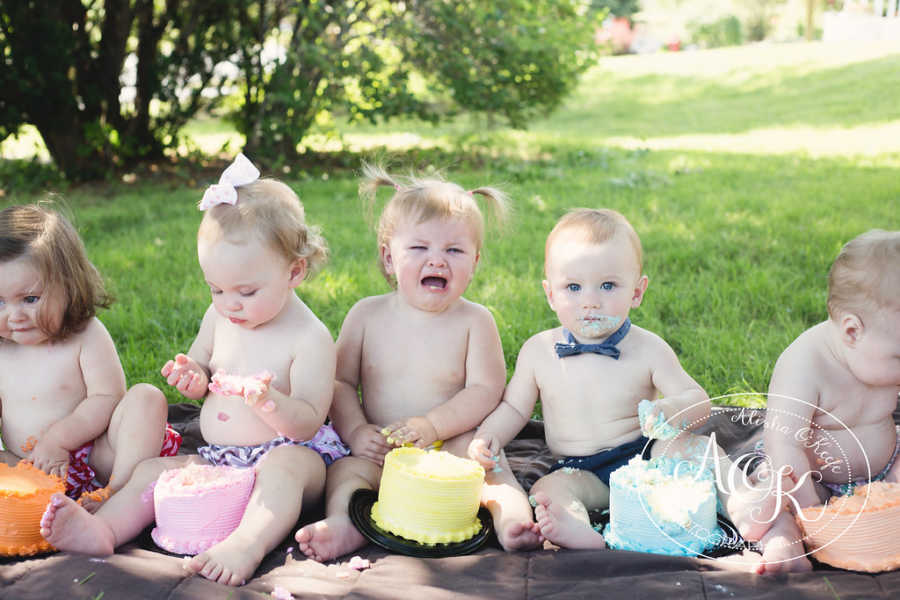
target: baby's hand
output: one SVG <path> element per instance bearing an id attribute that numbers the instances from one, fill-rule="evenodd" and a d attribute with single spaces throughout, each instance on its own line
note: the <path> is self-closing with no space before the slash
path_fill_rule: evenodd
<path id="1" fill-rule="evenodd" d="M 26 455 L 26 459 L 34 464 L 34 466 L 46 473 L 60 477 L 65 479 L 69 461 L 69 451 L 53 441 L 50 436 L 44 434 L 34 445 L 31 451 Z"/>
<path id="2" fill-rule="evenodd" d="M 208 379 L 203 369 L 187 356 L 179 353 L 174 359 L 167 362 L 161 370 L 162 376 L 166 378 L 167 383 L 175 388 L 186 397 L 193 399 L 202 399 L 206 394 Z"/>
<path id="3" fill-rule="evenodd" d="M 358 427 L 351 433 L 347 442 L 351 449 L 352 455 L 367 459 L 379 465 L 383 465 L 385 454 L 392 449 L 392 446 L 385 441 L 385 438 L 378 426 L 371 424 L 365 424 Z"/>
<path id="4" fill-rule="evenodd" d="M 248 406 L 253 406 L 268 393 L 269 385 L 275 376 L 271 372 L 265 371 L 253 376 L 230 375 L 219 369 L 213 376 L 208 390 L 216 394 L 242 397 Z M 273 401 L 262 404 L 262 410 L 269 412 L 275 408 Z"/>
<path id="5" fill-rule="evenodd" d="M 638 413 L 641 430 L 644 436 L 651 439 L 670 439 L 676 437 L 680 431 L 666 422 L 666 418 L 662 408 L 657 401 L 651 401 L 643 398 L 639 403 L 638 408 Z"/>
<path id="6" fill-rule="evenodd" d="M 496 466 L 496 462 L 495 458 L 499 458 L 500 445 L 498 439 L 494 436 L 487 438 L 474 438 L 470 443 L 467 450 L 468 457 L 476 461 L 487 471 L 493 470 Z"/>
<path id="7" fill-rule="evenodd" d="M 434 427 L 428 419 L 424 417 L 411 417 L 405 421 L 394 423 L 388 426 L 381 431 L 387 438 L 387 442 L 399 446 L 406 444 L 412 444 L 420 448 L 426 448 L 434 443 L 437 439 L 437 433 Z"/>

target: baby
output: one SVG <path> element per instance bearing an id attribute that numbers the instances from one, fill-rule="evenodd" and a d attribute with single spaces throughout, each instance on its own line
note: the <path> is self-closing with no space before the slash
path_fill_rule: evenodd
<path id="1" fill-rule="evenodd" d="M 330 426 L 322 426 L 331 403 L 336 353 L 329 331 L 293 291 L 325 261 L 325 241 L 305 221 L 303 208 L 295 193 L 285 184 L 271 179 L 258 180 L 258 170 L 241 154 L 216 185 L 207 190 L 200 208 L 205 211 L 197 238 L 199 263 L 213 298 L 187 355 L 179 354 L 161 369 L 168 382 L 191 400 L 204 400 L 200 416 L 201 434 L 209 445 L 199 448 L 199 455 L 143 461 L 127 485 L 92 516 L 56 494 L 43 518 L 41 533 L 57 549 L 106 556 L 155 521 L 151 488 L 162 471 L 201 462 L 257 469 L 255 484 L 241 523 L 226 539 L 189 561 L 187 568 L 221 584 L 239 585 L 252 575 L 265 555 L 284 539 L 298 519 L 302 507 L 318 500 L 323 492 L 326 464 L 347 453 Z"/>
<path id="2" fill-rule="evenodd" d="M 48 473 L 65 478 L 68 495 L 95 511 L 104 496 L 123 487 L 137 464 L 144 459 L 177 453 L 181 437 L 166 426 L 167 404 L 163 394 L 151 386 L 137 385 L 126 394 L 125 376 L 112 339 L 95 314 L 97 307 L 107 307 L 110 302 L 99 274 L 87 258 L 82 241 L 69 221 L 62 215 L 41 205 L 12 206 L 0 212 L 0 419 L 0 431 L 6 450 L 0 450 L 0 459 L 12 466 L 23 458 Z M 102 494 L 92 493 L 107 482 Z"/>
<path id="3" fill-rule="evenodd" d="M 544 289 L 547 301 L 563 326 L 538 333 L 524 343 L 500 406 L 481 424 L 467 452 L 487 467 L 498 450 L 511 440 L 529 419 L 540 397 L 548 449 L 562 459 L 531 487 L 541 536 L 564 548 L 605 548 L 604 537 L 592 527 L 587 512 L 609 506 L 609 474 L 649 446 L 653 456 L 663 454 L 700 459 L 707 440 L 685 432 L 666 444 L 654 443 L 642 434 L 638 408 L 641 399 L 652 399 L 647 423 L 657 422 L 660 413 L 689 428 L 704 421 L 710 413 L 708 394 L 683 370 L 673 350 L 658 336 L 629 322 L 629 311 L 640 306 L 649 281 L 642 271 L 642 248 L 635 230 L 622 215 L 612 210 L 579 209 L 562 216 L 546 240 Z"/>
<path id="4" fill-rule="evenodd" d="M 781 484 L 781 508 L 796 509 L 822 504 L 833 494 L 850 494 L 856 486 L 879 480 L 894 482 L 900 480 L 898 432 L 891 414 L 897 407 L 900 390 L 900 231 L 872 230 L 848 242 L 838 255 L 829 273 L 827 306 L 829 318 L 802 333 L 779 357 L 770 380 L 764 446 L 772 468 Z M 761 539 L 766 572 L 811 569 L 794 516 L 787 510 L 781 512 Z"/>
<path id="5" fill-rule="evenodd" d="M 442 449 L 463 457 L 475 427 L 498 404 L 505 382 L 505 365 L 499 333 L 489 310 L 462 297 L 478 265 L 485 223 L 472 194 L 484 196 L 501 218 L 505 208 L 504 195 L 490 187 L 467 191 L 455 184 L 436 179 L 397 180 L 375 166 L 366 166 L 362 192 L 372 203 L 377 185 L 389 185 L 396 191 L 380 216 L 377 233 L 381 271 L 395 291 L 359 301 L 345 317 L 338 340 L 338 361 L 332 417 L 336 430 L 351 447 L 352 455 L 329 466 L 326 496 L 326 519 L 301 528 L 295 536 L 304 554 L 322 562 L 350 552 L 366 543 L 349 518 L 349 502 L 354 490 L 378 488 L 385 454 L 397 445 L 410 444 L 425 448 L 443 442 Z M 505 502 L 503 508 L 492 498 L 504 496 L 511 474 L 504 457 L 499 473 L 489 469 L 483 500 L 492 512 L 501 543 L 508 549 L 535 546 L 540 542 L 527 500 Z"/>

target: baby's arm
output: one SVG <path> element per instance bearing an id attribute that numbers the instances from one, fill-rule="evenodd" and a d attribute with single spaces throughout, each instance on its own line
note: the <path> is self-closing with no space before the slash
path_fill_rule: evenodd
<path id="1" fill-rule="evenodd" d="M 446 440 L 476 428 L 482 421 L 498 404 L 502 395 L 506 377 L 505 362 L 499 334 L 493 317 L 487 309 L 476 305 L 473 309 L 473 320 L 468 332 L 468 345 L 465 366 L 466 374 L 465 387 L 446 401 L 430 410 L 425 416 L 407 419 L 405 427 L 395 428 L 394 437 L 405 442 L 412 442 L 421 447 L 426 447 L 437 440 Z"/>
<path id="2" fill-rule="evenodd" d="M 523 345 L 518 356 L 514 373 L 505 389 L 502 401 L 478 428 L 468 450 L 468 456 L 488 469 L 494 466 L 493 460 L 504 446 L 510 442 L 527 423 L 534 409 L 539 393 L 534 374 L 534 355 L 537 348 L 534 337 Z"/>
<path id="3" fill-rule="evenodd" d="M 787 489 L 798 488 L 790 493 L 800 507 L 814 506 L 821 503 L 812 478 L 803 476 L 811 472 L 812 466 L 797 433 L 810 428 L 819 396 L 816 383 L 811 376 L 807 360 L 793 347 L 789 347 L 779 358 L 774 368 L 768 391 L 766 420 L 771 424 L 777 420 L 778 427 L 766 427 L 764 433 L 765 450 L 777 477 L 780 471 L 793 480 Z"/>
<path id="4" fill-rule="evenodd" d="M 161 370 L 162 376 L 185 397 L 195 400 L 201 399 L 205 397 L 210 379 L 209 364 L 212 353 L 215 325 L 217 314 L 212 304 L 205 313 L 200 329 L 187 355 L 183 354 L 176 355 L 175 359 L 167 362 Z"/>
<path id="5" fill-rule="evenodd" d="M 358 392 L 363 343 L 365 336 L 365 309 L 358 302 L 348 313 L 343 323 L 337 342 L 337 360 L 333 402 L 330 413 L 334 427 L 343 441 L 350 445 L 352 455 L 371 460 L 377 464 L 383 464 L 384 456 L 393 446 L 387 444 L 377 425 L 368 423 L 360 403 Z"/>
<path id="6" fill-rule="evenodd" d="M 651 356 L 651 379 L 653 385 L 663 397 L 655 402 L 668 420 L 674 418 L 669 424 L 690 429 L 706 423 L 710 415 L 711 405 L 708 396 L 701 386 L 683 369 L 674 351 L 664 340 L 654 335 L 655 344 Z"/>
<path id="7" fill-rule="evenodd" d="M 290 371 L 290 395 L 285 394 L 273 386 L 265 386 L 257 401 L 252 406 L 257 416 L 279 434 L 295 440 L 308 440 L 312 438 L 324 422 L 332 402 L 335 368 L 335 347 L 329 330 L 317 320 L 305 326 L 297 339 Z"/>
<path id="8" fill-rule="evenodd" d="M 125 393 L 125 377 L 112 338 L 99 320 L 93 319 L 81 335 L 81 347 L 79 357 L 80 367 L 87 395 L 69 415 L 52 424 L 39 438 L 28 456 L 35 466 L 49 473 L 64 476 L 69 459 L 69 452 L 100 436 L 108 427 L 114 409 Z"/>

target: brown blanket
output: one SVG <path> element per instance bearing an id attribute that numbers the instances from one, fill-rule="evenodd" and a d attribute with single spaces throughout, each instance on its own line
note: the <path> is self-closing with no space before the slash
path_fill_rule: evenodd
<path id="1" fill-rule="evenodd" d="M 356 553 L 371 561 L 371 568 L 358 572 L 347 567 L 349 556 L 323 565 L 304 558 L 290 537 L 265 558 L 252 581 L 234 590 L 198 577 L 184 577 L 180 558 L 159 551 L 146 534 L 119 549 L 113 557 L 99 559 L 61 553 L 31 559 L 0 559 L 0 599 L 45 600 L 54 598 L 153 599 L 268 598 L 277 584 L 297 598 L 403 598 L 429 600 L 478 597 L 503 599 L 608 597 L 617 598 L 769 598 L 886 599 L 900 596 L 900 571 L 875 575 L 837 570 L 818 564 L 812 573 L 766 577 L 725 570 L 714 560 L 663 556 L 623 551 L 541 551 L 507 554 L 492 540 L 474 555 L 438 559 L 419 559 L 389 553 L 371 544 Z M 542 424 L 533 421 L 507 449 L 513 469 L 526 487 L 546 472 L 553 460 L 542 440 Z M 708 428 L 715 429 L 719 443 L 732 457 L 746 452 L 761 434 L 760 427 L 734 421 L 734 411 L 715 411 Z M 197 408 L 189 405 L 170 406 L 170 420 L 185 436 L 186 450 L 198 445 Z M 319 516 L 320 506 L 304 514 L 304 522 Z"/>

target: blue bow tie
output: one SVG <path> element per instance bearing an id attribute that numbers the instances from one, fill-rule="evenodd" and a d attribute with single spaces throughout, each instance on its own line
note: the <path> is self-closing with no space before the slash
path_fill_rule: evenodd
<path id="1" fill-rule="evenodd" d="M 571 332 L 566 329 L 562 329 L 564 334 L 568 340 L 568 343 L 556 343 L 555 347 L 558 357 L 562 358 L 583 353 L 594 353 L 609 356 L 614 359 L 618 360 L 620 356 L 620 351 L 616 346 L 625 336 L 629 331 L 631 324 L 630 319 L 627 317 L 618 330 L 617 330 L 601 343 L 597 344 L 582 344 L 578 343 Z"/>

